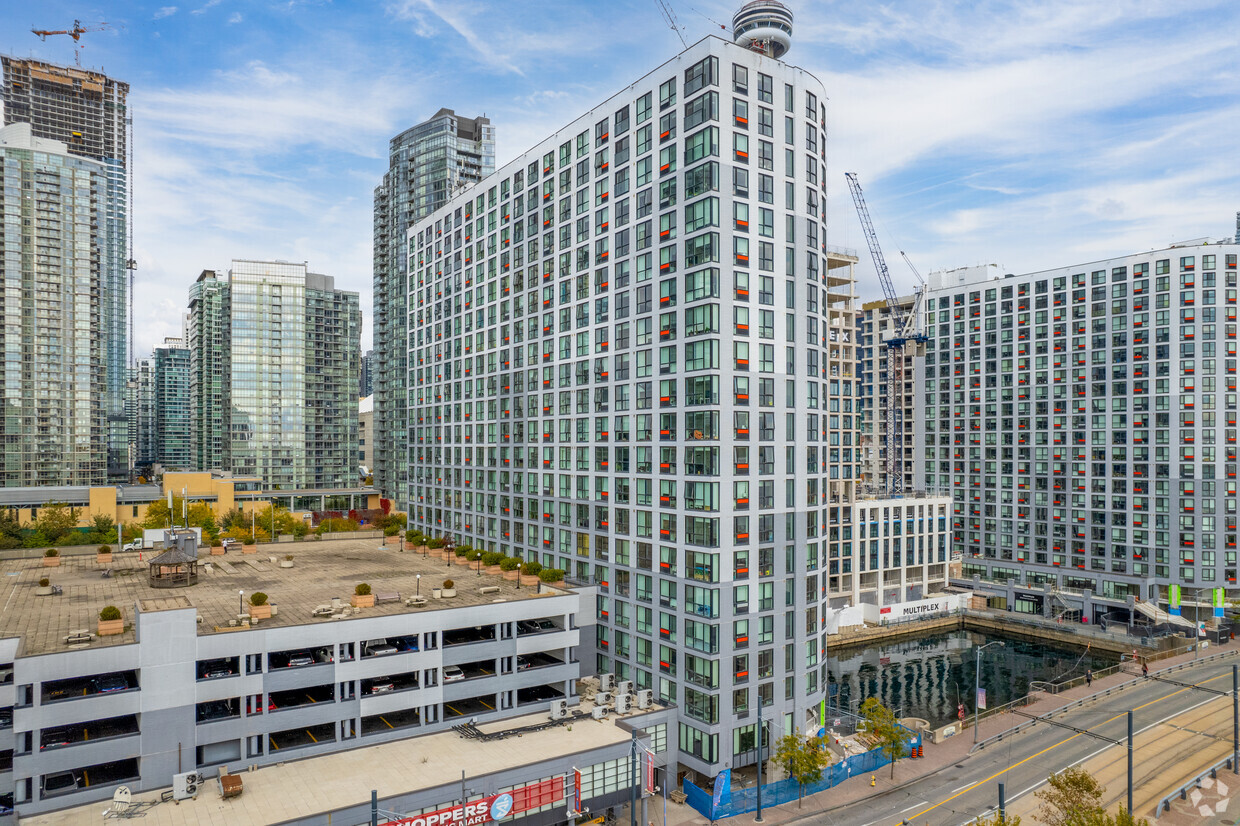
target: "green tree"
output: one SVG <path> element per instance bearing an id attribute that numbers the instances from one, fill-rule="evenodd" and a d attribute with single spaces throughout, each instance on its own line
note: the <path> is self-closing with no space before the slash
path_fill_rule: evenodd
<path id="1" fill-rule="evenodd" d="M 798 807 L 802 806 L 805 785 L 815 783 L 822 779 L 824 768 L 830 765 L 830 755 L 823 737 L 806 738 L 794 733 L 783 737 L 778 741 L 774 758 L 784 769 L 789 776 L 797 781 L 799 790 Z"/>
<path id="2" fill-rule="evenodd" d="M 112 542 L 116 541 L 115 522 L 113 518 L 104 514 L 100 514 L 93 517 L 91 532 L 97 535 L 99 542 Z"/>
<path id="3" fill-rule="evenodd" d="M 234 507 L 228 511 L 224 515 L 219 521 L 219 525 L 222 530 L 227 530 L 236 527 L 249 527 L 249 520 L 239 507 Z"/>
<path id="4" fill-rule="evenodd" d="M 1079 767 L 1072 767 L 1049 776 L 1046 787 L 1038 791 L 1035 795 L 1040 802 L 1037 812 L 1037 819 L 1046 826 L 1084 826 L 1088 823 L 1094 823 L 1099 816 L 1106 816 L 1100 801 L 1105 789 L 1088 771 Z"/>
<path id="5" fill-rule="evenodd" d="M 22 546 L 22 531 L 20 523 L 9 509 L 0 509 L 0 549 L 15 548 Z"/>
<path id="6" fill-rule="evenodd" d="M 50 502 L 38 508 L 38 516 L 33 526 L 38 534 L 49 544 L 60 542 L 76 526 L 76 515 L 73 509 L 69 508 L 66 504 L 58 502 Z"/>
<path id="7" fill-rule="evenodd" d="M 1010 815 L 1003 819 L 997 811 L 988 818 L 978 818 L 970 822 L 970 826 L 1020 826 L 1021 820 L 1019 816 Z"/>
<path id="8" fill-rule="evenodd" d="M 873 696 L 864 701 L 860 710 L 862 716 L 865 720 L 867 729 L 874 741 L 891 761 L 891 777 L 894 778 L 895 765 L 902 756 L 906 746 L 913 736 L 912 732 L 900 724 L 894 713 Z"/>
<path id="9" fill-rule="evenodd" d="M 173 525 L 179 525 L 181 521 L 182 505 L 183 499 L 174 495 L 172 507 L 168 506 L 167 500 L 162 498 L 152 502 L 148 505 L 145 517 L 142 522 L 143 527 L 149 529 L 156 529 L 169 527 Z"/>

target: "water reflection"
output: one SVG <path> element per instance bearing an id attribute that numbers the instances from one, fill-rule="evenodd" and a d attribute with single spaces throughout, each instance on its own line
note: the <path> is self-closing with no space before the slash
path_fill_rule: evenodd
<path id="1" fill-rule="evenodd" d="M 1083 675 L 1087 669 L 1100 669 L 1114 664 L 1118 658 L 1112 654 L 1071 649 L 1002 636 L 966 631 L 958 631 L 864 648 L 833 648 L 828 652 L 831 689 L 840 708 L 855 710 L 868 696 L 878 696 L 886 706 L 899 710 L 900 715 L 926 718 L 935 728 L 956 719 L 958 703 L 963 705 L 968 716 L 974 711 L 975 646 L 1002 639 L 1004 646 L 993 646 L 982 652 L 981 686 L 986 689 L 988 707 L 997 706 L 1028 693 L 1029 683 L 1039 680 L 1053 681 Z"/>

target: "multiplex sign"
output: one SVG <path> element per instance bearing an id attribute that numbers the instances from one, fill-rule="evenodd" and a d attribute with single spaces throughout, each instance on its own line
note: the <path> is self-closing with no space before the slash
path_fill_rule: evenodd
<path id="1" fill-rule="evenodd" d="M 513 796 L 509 793 L 503 793 L 478 800 L 392 822 L 388 826 L 479 826 L 494 820 L 499 820 L 513 813 Z"/>
<path id="2" fill-rule="evenodd" d="M 958 603 L 955 599 L 947 598 L 940 598 L 899 604 L 892 606 L 886 606 L 880 609 L 880 614 L 886 616 L 907 617 L 951 611 Z"/>

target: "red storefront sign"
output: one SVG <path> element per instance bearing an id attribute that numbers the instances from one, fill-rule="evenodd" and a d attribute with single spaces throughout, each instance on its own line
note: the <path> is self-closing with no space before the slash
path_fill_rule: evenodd
<path id="1" fill-rule="evenodd" d="M 388 826 L 476 826 L 563 800 L 564 796 L 564 781 L 562 777 L 558 777 L 499 794 L 458 805 L 390 822 Z"/>

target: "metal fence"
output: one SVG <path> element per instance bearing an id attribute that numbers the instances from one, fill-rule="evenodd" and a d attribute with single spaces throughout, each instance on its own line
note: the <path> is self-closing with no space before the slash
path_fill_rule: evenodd
<path id="1" fill-rule="evenodd" d="M 687 803 L 711 822 L 757 811 L 757 787 L 724 791 L 719 805 L 715 806 L 712 794 L 686 780 L 682 783 Z M 879 747 L 868 752 L 847 758 L 824 769 L 822 779 L 815 783 L 805 785 L 802 793 L 807 796 L 832 788 L 850 778 L 873 772 L 891 762 Z M 764 807 L 795 801 L 802 795 L 800 784 L 792 777 L 762 785 L 762 799 Z M 902 758 L 907 758 L 922 742 L 920 733 L 912 736 L 905 748 Z"/>

